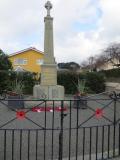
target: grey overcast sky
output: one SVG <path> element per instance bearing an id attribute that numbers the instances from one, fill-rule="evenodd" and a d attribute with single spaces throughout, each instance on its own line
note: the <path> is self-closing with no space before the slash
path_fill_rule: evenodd
<path id="1" fill-rule="evenodd" d="M 79 63 L 84 60 L 88 57 L 100 53 L 102 49 L 112 42 L 120 42 L 120 0 L 51 0 L 53 7 L 51 14 L 54 18 L 54 37 L 55 53 L 55 57 L 57 62 L 63 62 L 74 61 Z M 44 32 L 44 18 L 46 15 L 46 10 L 44 7 L 46 0 L 0 0 L 0 48 L 5 52 L 9 54 L 30 47 L 35 47 L 43 52 Z"/>

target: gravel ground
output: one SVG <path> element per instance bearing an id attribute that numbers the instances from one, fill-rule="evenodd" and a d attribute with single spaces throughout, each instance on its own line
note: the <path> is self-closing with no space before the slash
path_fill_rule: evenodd
<path id="1" fill-rule="evenodd" d="M 29 111 L 26 115 L 27 119 L 21 119 L 23 120 L 16 119 L 12 121 L 8 124 L 2 127 L 0 131 L 0 160 L 4 160 L 5 157 L 8 160 L 12 160 L 13 156 L 15 160 L 36 160 L 36 155 L 39 160 L 47 159 L 45 160 L 53 159 L 57 159 L 59 154 L 59 140 L 60 128 L 61 116 L 60 112 L 42 112 L 38 113 Z M 63 123 L 63 157 L 67 160 L 69 156 L 72 157 L 71 160 L 76 159 L 73 157 L 78 156 L 78 160 L 83 158 L 82 154 L 88 155 L 91 151 L 92 155 L 92 160 L 96 159 L 95 155 L 96 149 L 96 134 L 98 128 L 98 141 L 97 146 L 98 158 L 102 156 L 101 151 L 102 153 L 102 145 L 104 153 L 102 157 L 108 157 L 108 152 L 106 152 L 108 149 L 108 137 L 109 139 L 109 149 L 111 150 L 110 157 L 113 155 L 113 148 L 114 144 L 113 141 L 113 137 L 114 126 L 107 127 L 110 123 L 107 119 L 113 120 L 114 118 L 114 107 L 113 103 L 104 109 L 103 115 L 107 118 L 105 119 L 103 118 L 98 119 L 94 116 L 81 126 L 81 124 L 87 120 L 90 116 L 94 114 L 94 109 L 101 108 L 109 104 L 112 100 L 97 100 L 97 102 L 94 100 L 89 100 L 87 104 L 92 109 L 79 109 L 77 113 L 77 109 L 73 108 L 73 104 L 71 101 L 71 110 L 70 107 L 70 102 L 66 101 L 65 100 L 64 105 L 68 108 L 66 112 L 67 116 L 65 116 Z M 16 117 L 16 113 L 4 106 L 8 103 L 3 101 L 4 105 L 0 103 L 0 127 L 6 123 Z M 115 146 L 116 150 L 115 153 L 118 154 L 118 150 L 119 142 L 118 144 L 119 136 L 119 125 L 116 125 Z M 25 107 L 29 108 L 36 105 L 40 102 L 34 102 L 25 102 Z M 120 117 L 120 112 L 119 108 L 120 104 L 119 102 L 117 102 L 116 113 L 116 118 L 119 119 Z M 54 107 L 60 106 L 60 102 L 56 102 Z M 106 98 L 106 96 L 101 96 L 99 97 L 91 97 L 94 98 Z M 45 105 L 52 106 L 52 103 L 49 102 Z M 102 138 L 104 132 L 104 143 L 102 143 Z M 76 126 L 79 126 L 79 129 L 69 129 L 72 128 L 76 128 Z M 85 156 L 85 160 L 89 159 L 89 156 Z M 43 126 L 43 129 L 46 125 L 47 130 L 42 129 Z M 91 133 L 91 144 L 90 141 L 90 131 Z M 90 127 L 92 126 L 100 126 L 98 127 Z M 54 132 L 51 128 L 55 128 Z M 83 141 L 84 143 L 84 149 L 83 151 Z M 44 122 L 46 118 L 46 123 Z M 7 129 L 6 131 L 2 129 Z M 91 150 L 89 149 L 91 145 Z M 107 125 L 103 127 L 103 125 Z M 28 120 L 31 119 L 32 121 Z M 6 157 L 3 156 L 6 155 Z"/>

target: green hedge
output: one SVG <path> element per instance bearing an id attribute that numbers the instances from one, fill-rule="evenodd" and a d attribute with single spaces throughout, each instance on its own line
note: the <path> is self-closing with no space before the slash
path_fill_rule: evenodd
<path id="1" fill-rule="evenodd" d="M 8 72 L 6 71 L 4 72 L 0 72 L 0 93 L 4 90 L 9 90 L 10 86 L 10 77 Z"/>
<path id="2" fill-rule="evenodd" d="M 26 94 L 33 94 L 33 88 L 35 84 L 36 80 L 34 76 L 35 75 L 29 72 L 28 73 L 26 72 L 23 77 L 23 86 L 24 84 L 23 93 Z"/>
<path id="3" fill-rule="evenodd" d="M 112 77 L 119 78 L 120 78 L 120 68 L 115 68 L 117 69 L 105 70 L 99 72 L 102 73 L 108 78 Z"/>
<path id="4" fill-rule="evenodd" d="M 103 74 L 95 72 L 90 72 L 92 73 L 87 73 L 86 76 L 86 85 L 92 92 L 96 93 L 100 93 L 105 91 L 105 78 Z"/>
<path id="5" fill-rule="evenodd" d="M 63 85 L 65 89 L 65 93 L 68 94 L 72 94 L 76 92 L 76 85 L 75 87 L 74 83 L 77 83 L 77 74 L 73 73 L 65 72 L 61 73 L 63 72 L 58 72 L 57 76 L 57 80 L 59 85 Z"/>
<path id="6" fill-rule="evenodd" d="M 100 73 L 94 72 L 83 74 L 82 73 L 78 74 L 74 72 L 58 72 L 58 83 L 59 85 L 63 85 L 65 89 L 65 93 L 68 94 L 75 94 L 77 92 L 77 88 L 75 84 L 77 84 L 79 78 L 80 80 L 85 79 L 86 81 L 86 87 L 88 92 L 97 93 L 104 92 L 105 90 L 105 80 L 104 75 Z"/>

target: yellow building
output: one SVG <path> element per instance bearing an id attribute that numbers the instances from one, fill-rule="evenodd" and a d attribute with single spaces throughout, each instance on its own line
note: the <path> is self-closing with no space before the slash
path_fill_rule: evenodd
<path id="1" fill-rule="evenodd" d="M 43 60 L 44 56 L 43 52 L 36 49 L 36 48 L 31 47 L 26 49 L 25 49 L 9 55 L 9 59 L 12 63 L 13 69 L 16 70 L 18 68 L 22 68 L 24 70 L 32 72 L 41 73 L 41 64 L 43 64 Z"/>

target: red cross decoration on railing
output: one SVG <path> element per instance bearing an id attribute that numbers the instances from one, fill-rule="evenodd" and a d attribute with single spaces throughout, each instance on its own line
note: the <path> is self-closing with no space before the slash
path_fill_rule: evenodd
<path id="1" fill-rule="evenodd" d="M 95 112 L 95 117 L 98 119 L 102 118 L 103 114 L 104 114 L 102 109 L 98 108 L 97 108 Z"/>
<path id="2" fill-rule="evenodd" d="M 16 114 L 17 119 L 21 120 L 25 119 L 26 112 L 22 111 L 17 111 Z"/>

